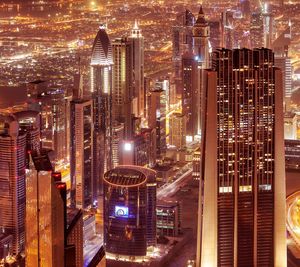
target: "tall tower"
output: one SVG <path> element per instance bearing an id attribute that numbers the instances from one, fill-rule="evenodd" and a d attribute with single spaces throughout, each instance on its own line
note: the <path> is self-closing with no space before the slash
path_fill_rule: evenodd
<path id="1" fill-rule="evenodd" d="M 194 111 L 193 108 L 197 108 L 193 104 L 193 96 L 194 96 L 193 92 L 195 89 L 195 77 L 197 74 L 196 67 L 197 69 L 197 63 L 193 54 L 194 53 L 185 53 L 182 57 L 182 63 L 181 61 L 182 71 L 182 91 L 181 95 L 182 103 L 182 112 L 186 117 L 186 135 L 188 140 L 192 140 L 195 132 L 195 121 L 194 117 L 199 110 Z"/>
<path id="2" fill-rule="evenodd" d="M 19 132 L 19 123 L 11 116 L 1 116 L 0 121 L 1 121 L 0 132 L 0 185 L 1 189 L 0 200 L 0 231 L 5 234 L 12 235 L 13 239 L 12 247 L 10 253 L 16 255 L 24 251 L 25 247 L 25 219 L 26 191 L 25 180 L 26 176 L 25 172 L 26 164 L 26 133 Z"/>
<path id="3" fill-rule="evenodd" d="M 31 156 L 30 168 L 27 172 L 26 179 L 26 266 L 30 267 L 53 266 L 64 266 L 64 250 L 65 246 L 64 231 L 65 227 L 64 222 L 65 216 L 64 212 L 65 206 L 65 199 L 62 197 L 60 189 L 66 191 L 66 183 L 56 183 L 52 173 L 53 169 L 47 154 L 33 152 Z"/>
<path id="4" fill-rule="evenodd" d="M 194 59 L 196 62 L 196 69 L 193 70 L 194 74 L 193 81 L 193 86 L 191 94 L 192 98 L 192 105 L 193 129 L 194 129 L 193 136 L 201 136 L 201 121 L 202 105 L 203 83 L 203 70 L 209 67 L 209 62 L 210 58 L 209 53 L 209 42 L 210 30 L 208 22 L 207 23 L 206 19 L 201 5 L 199 12 L 198 17 L 195 24 L 193 28 L 193 39 Z"/>
<path id="5" fill-rule="evenodd" d="M 91 206 L 97 198 L 97 190 L 98 182 L 95 178 L 94 171 L 93 148 L 94 141 L 93 140 L 93 104 L 92 100 L 73 100 L 71 103 L 71 113 L 70 136 L 72 136 L 70 150 L 71 180 L 71 199 L 73 204 L 78 208 L 85 209 Z"/>
<path id="6" fill-rule="evenodd" d="M 195 22 L 195 18 L 190 10 L 186 10 L 176 16 L 175 24 L 172 28 L 172 32 L 173 38 L 172 42 L 173 52 L 173 56 L 172 58 L 174 66 L 175 91 L 173 98 L 176 98 L 176 94 L 181 94 L 182 92 L 181 77 L 182 79 L 182 56 L 186 53 L 192 54 L 193 50 L 193 37 L 192 39 L 193 34 L 192 30 Z"/>
<path id="7" fill-rule="evenodd" d="M 198 65 L 202 68 L 208 68 L 209 66 L 209 42 L 210 30 L 208 22 L 206 21 L 202 6 L 201 5 L 199 12 L 196 22 L 193 27 L 193 50 L 195 57 L 196 61 L 198 61 Z"/>
<path id="8" fill-rule="evenodd" d="M 133 112 L 136 117 L 145 117 L 145 100 L 144 75 L 144 39 L 142 35 L 141 31 L 136 20 L 129 39 L 133 40 L 132 41 L 133 49 L 133 76 L 134 88 L 133 92 L 134 100 Z"/>
<path id="9" fill-rule="evenodd" d="M 134 68 L 133 59 L 133 40 L 126 38 L 118 38 L 113 41 L 112 45 L 113 63 L 114 61 L 113 72 L 113 89 L 112 93 L 113 113 L 113 119 L 118 121 L 124 123 L 125 133 L 125 138 L 131 138 L 132 134 L 133 134 L 132 123 L 133 114 L 132 110 L 132 106 L 134 94 L 133 77 Z"/>
<path id="10" fill-rule="evenodd" d="M 55 153 L 55 158 L 56 166 L 59 166 L 63 160 L 67 157 L 66 136 L 66 123 L 67 119 L 66 104 L 65 99 L 66 95 L 65 90 L 57 88 L 50 89 L 44 88 L 46 89 L 39 92 L 37 98 L 40 104 L 41 120 L 41 144 L 43 148 L 52 149 Z"/>
<path id="11" fill-rule="evenodd" d="M 261 12 L 256 12 L 251 14 L 251 24 L 250 28 L 251 40 L 251 46 L 252 48 L 263 47 L 264 43 L 264 32 L 263 17 Z"/>
<path id="12" fill-rule="evenodd" d="M 100 26 L 99 30 L 93 44 L 91 62 L 91 88 L 90 92 L 93 99 L 93 105 L 94 113 L 93 111 L 94 123 L 94 146 L 93 144 L 94 152 L 93 156 L 94 160 L 94 174 L 96 180 L 102 179 L 105 170 L 111 169 L 112 163 L 112 159 L 111 155 L 112 145 L 112 128 L 113 124 L 112 111 L 112 68 L 113 64 L 111 43 L 107 34 L 104 26 Z M 99 182 L 100 186 L 103 183 Z"/>
<path id="13" fill-rule="evenodd" d="M 214 52 L 212 58 L 212 70 L 205 71 L 205 82 L 206 86 L 205 103 L 206 110 L 204 118 L 202 153 L 201 183 L 204 183 L 204 192 L 200 194 L 203 204 L 199 202 L 199 226 L 197 256 L 197 266 L 213 267 L 218 266 L 268 266 L 283 267 L 287 265 L 285 219 L 285 189 L 284 145 L 283 126 L 283 111 L 282 72 L 274 67 L 274 56 L 271 50 L 262 48 L 253 50 L 244 49 L 236 50 L 219 49 Z"/>
<path id="14" fill-rule="evenodd" d="M 232 49 L 234 46 L 234 26 L 233 11 L 229 10 L 225 10 L 225 11 L 221 13 L 221 47 L 227 48 L 228 49 Z"/>
<path id="15" fill-rule="evenodd" d="M 263 23 L 264 41 L 264 47 L 269 48 L 273 47 L 272 46 L 273 38 L 273 17 L 269 9 L 268 3 L 264 3 L 262 15 L 263 17 Z"/>
<path id="16" fill-rule="evenodd" d="M 165 155 L 167 146 L 166 143 L 166 93 L 164 90 L 160 89 L 155 89 L 157 90 L 153 90 L 148 94 L 147 98 L 148 102 L 148 122 L 149 128 L 157 130 L 156 131 L 156 154 L 158 157 L 162 157 Z"/>

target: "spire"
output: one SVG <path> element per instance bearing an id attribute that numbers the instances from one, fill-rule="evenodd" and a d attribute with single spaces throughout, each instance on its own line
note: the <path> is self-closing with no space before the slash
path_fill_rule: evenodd
<path id="1" fill-rule="evenodd" d="M 198 17 L 195 24 L 207 24 L 206 19 L 205 21 L 205 16 L 204 14 L 202 5 L 201 4 L 199 12 Z"/>
<path id="2" fill-rule="evenodd" d="M 204 15 L 203 9 L 202 5 L 200 6 L 199 15 Z"/>
<path id="3" fill-rule="evenodd" d="M 135 22 L 134 25 L 133 30 L 139 30 L 138 23 L 138 22 L 135 18 Z"/>
<path id="4" fill-rule="evenodd" d="M 139 27 L 138 22 L 136 19 L 133 27 L 131 31 L 131 37 L 134 38 L 138 38 L 142 37 L 140 28 Z"/>

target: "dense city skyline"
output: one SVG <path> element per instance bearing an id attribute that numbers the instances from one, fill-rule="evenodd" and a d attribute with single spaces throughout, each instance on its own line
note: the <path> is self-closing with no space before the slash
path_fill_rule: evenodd
<path id="1" fill-rule="evenodd" d="M 231 1 L 151 0 L 129 1 L 113 0 L 49 0 L 29 1 L 5 0 L 0 2 L 0 266 L 52 267 L 117 267 L 121 266 L 202 267 L 286 267 L 300 266 L 300 179 L 300 33 L 300 0 Z"/>

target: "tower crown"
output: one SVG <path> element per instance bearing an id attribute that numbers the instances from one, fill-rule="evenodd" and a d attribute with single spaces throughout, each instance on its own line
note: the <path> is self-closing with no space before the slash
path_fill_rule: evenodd
<path id="1" fill-rule="evenodd" d="M 138 22 L 136 19 L 135 22 L 131 32 L 131 37 L 136 38 L 142 37 L 141 31 L 139 27 Z"/>
<path id="2" fill-rule="evenodd" d="M 96 37 L 93 44 L 91 61 L 91 65 L 105 66 L 112 65 L 113 65 L 111 43 L 107 34 L 104 26 L 100 26 Z"/>
<path id="3" fill-rule="evenodd" d="M 200 9 L 198 15 L 198 17 L 196 21 L 195 26 L 207 26 L 208 24 L 205 18 L 205 17 L 202 6 L 201 4 Z"/>

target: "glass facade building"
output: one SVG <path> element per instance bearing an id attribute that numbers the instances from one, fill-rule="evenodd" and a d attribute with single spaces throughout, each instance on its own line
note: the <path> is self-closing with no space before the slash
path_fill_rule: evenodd
<path id="1" fill-rule="evenodd" d="M 285 221 L 285 190 L 283 119 L 283 96 L 281 71 L 274 67 L 274 56 L 271 50 L 262 48 L 253 50 L 245 49 L 238 49 L 234 50 L 220 49 L 213 52 L 212 59 L 213 71 L 206 71 L 206 109 L 204 121 L 205 125 L 203 132 L 201 182 L 204 182 L 203 203 L 199 203 L 199 213 L 204 215 L 199 217 L 200 231 L 198 235 L 198 256 L 197 263 L 203 266 L 286 266 Z"/>
<path id="2" fill-rule="evenodd" d="M 113 164 L 112 159 L 112 142 L 113 130 L 112 107 L 112 71 L 113 63 L 111 43 L 104 26 L 101 26 L 98 31 L 93 44 L 90 67 L 91 82 L 90 91 L 89 92 L 93 99 L 93 107 L 94 135 L 93 139 L 94 145 L 93 144 L 94 175 L 99 179 L 100 191 L 102 190 L 102 178 L 105 171 L 111 169 Z"/>
<path id="3" fill-rule="evenodd" d="M 98 190 L 97 189 L 99 182 L 94 174 L 93 146 L 94 144 L 93 140 L 94 136 L 93 131 L 93 104 L 92 100 L 75 100 L 71 102 L 71 109 L 70 136 L 72 136 L 71 143 L 70 159 L 71 169 L 71 193 L 72 203 L 78 208 L 82 208 L 84 209 L 90 207 L 96 199 Z"/>
<path id="4" fill-rule="evenodd" d="M 136 166 L 120 166 L 107 172 L 104 177 L 104 244 L 107 253 L 131 257 L 146 256 L 148 247 L 156 245 L 156 184 L 155 179 L 156 173 L 149 169 Z"/>
<path id="5" fill-rule="evenodd" d="M 25 247 L 25 218 L 26 192 L 25 181 L 26 175 L 25 171 L 26 165 L 26 134 L 19 131 L 19 123 L 11 116 L 1 116 L 0 119 L 0 192 L 1 190 L 0 199 L 0 231 L 4 234 L 11 234 L 13 238 L 10 253 L 16 255 L 23 251 Z"/>

